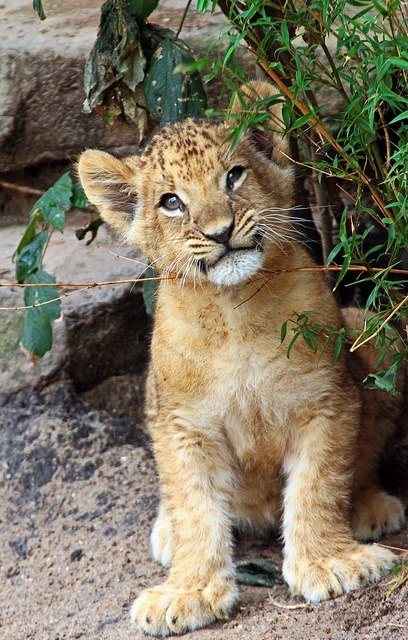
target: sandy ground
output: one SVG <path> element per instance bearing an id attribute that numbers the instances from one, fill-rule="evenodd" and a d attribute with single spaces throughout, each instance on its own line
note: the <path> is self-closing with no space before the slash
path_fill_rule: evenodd
<path id="1" fill-rule="evenodd" d="M 136 427 L 128 420 L 85 405 L 65 387 L 58 387 L 39 394 L 28 392 L 9 398 L 0 398 L 0 484 L 2 497 L 0 507 L 0 638 L 6 640 L 126 640 L 143 637 L 129 624 L 129 607 L 139 590 L 163 580 L 165 573 L 148 555 L 148 538 L 158 501 L 158 485 L 149 441 L 141 426 Z M 311 605 L 291 597 L 286 586 L 281 581 L 271 588 L 242 586 L 240 604 L 231 620 L 184 636 L 196 640 L 309 640 L 371 640 L 408 638 L 408 584 L 388 597 L 386 579 L 381 584 L 332 601 Z M 243 536 L 236 541 L 236 563 L 250 559 L 269 559 L 281 565 L 280 541 L 272 537 L 262 539 Z M 383 542 L 408 549 L 408 531 L 406 527 L 400 534 Z M 407 483 L 401 474 L 406 466 L 406 458 L 400 462 L 398 485 L 401 492 L 407 492 Z"/>

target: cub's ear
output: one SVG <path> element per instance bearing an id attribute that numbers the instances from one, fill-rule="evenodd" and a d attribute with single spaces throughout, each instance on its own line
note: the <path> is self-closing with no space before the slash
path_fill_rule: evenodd
<path id="1" fill-rule="evenodd" d="M 135 156 L 123 159 L 118 159 L 105 152 L 94 150 L 87 150 L 80 156 L 77 168 L 79 177 L 85 192 L 90 202 L 97 206 L 100 211 L 102 218 L 123 236 L 127 233 L 134 215 L 137 202 L 137 194 L 135 184 L 139 163 L 139 158 Z"/>
<path id="2" fill-rule="evenodd" d="M 263 154 L 280 166 L 287 166 L 291 164 L 289 157 L 290 153 L 290 148 L 288 140 L 284 133 L 284 125 L 282 117 L 282 106 L 280 102 L 272 102 L 268 108 L 270 116 L 269 121 L 267 122 L 265 130 L 253 129 L 250 132 L 254 144 Z M 230 111 L 234 114 L 240 114 L 244 115 L 246 111 L 265 111 L 265 104 L 259 104 L 271 97 L 280 95 L 278 89 L 273 85 L 269 83 L 260 81 L 252 81 L 240 87 L 240 97 L 236 96 L 233 101 Z M 232 123 L 237 120 L 231 119 Z"/>

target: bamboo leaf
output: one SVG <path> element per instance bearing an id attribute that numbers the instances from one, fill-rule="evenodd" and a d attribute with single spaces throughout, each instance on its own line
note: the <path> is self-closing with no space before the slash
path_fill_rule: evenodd
<path id="1" fill-rule="evenodd" d="M 27 310 L 22 332 L 21 341 L 24 348 L 37 356 L 41 357 L 52 348 L 52 322 L 60 316 L 61 308 L 60 300 L 56 300 L 58 293 L 56 287 L 43 287 L 39 286 L 26 288 L 24 298 L 26 306 L 35 305 Z M 50 284 L 55 283 L 55 278 L 44 271 L 39 270 L 34 274 L 29 275 L 26 280 L 27 283 L 40 285 L 45 283 Z"/>

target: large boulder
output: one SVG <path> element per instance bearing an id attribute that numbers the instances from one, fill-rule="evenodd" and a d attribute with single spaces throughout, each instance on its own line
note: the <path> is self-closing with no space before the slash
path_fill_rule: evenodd
<path id="1" fill-rule="evenodd" d="M 83 73 L 85 61 L 95 39 L 99 20 L 101 2 L 97 0 L 76 0 L 75 6 L 62 0 L 44 4 L 47 14 L 46 20 L 42 22 L 32 8 L 32 4 L 26 0 L 14 0 L 0 6 L 0 82 L 2 89 L 0 96 L 0 172 L 4 173 L 52 160 L 65 160 L 87 147 L 103 147 L 108 149 L 137 143 L 137 127 L 117 126 L 109 131 L 97 115 L 84 113 L 81 108 L 84 100 Z"/>
<path id="2" fill-rule="evenodd" d="M 61 290 L 68 296 L 62 298 L 62 317 L 54 323 L 53 348 L 40 361 L 34 362 L 18 347 L 24 318 L 24 311 L 17 309 L 4 310 L 5 307 L 20 307 L 24 305 L 22 289 L 16 286 L 0 286 L 0 348 L 0 393 L 9 394 L 29 386 L 40 386 L 61 378 L 69 380 L 77 391 L 85 391 L 101 383 L 108 377 L 140 373 L 146 362 L 146 340 L 151 327 L 145 311 L 140 283 L 101 285 L 86 289 L 79 283 L 94 283 L 139 278 L 144 269 L 142 256 L 136 255 L 132 260 L 116 257 L 101 246 L 114 246 L 105 229 L 101 228 L 94 244 L 87 246 L 75 238 L 74 229 L 79 224 L 72 221 L 68 226 L 63 236 L 54 235 L 46 254 L 44 268 L 55 276 L 58 282 L 77 283 L 79 285 Z M 0 271 L 2 284 L 15 283 L 15 277 L 12 256 L 24 229 L 17 225 L 0 230 Z M 116 252 L 129 258 L 131 252 L 117 246 Z"/>

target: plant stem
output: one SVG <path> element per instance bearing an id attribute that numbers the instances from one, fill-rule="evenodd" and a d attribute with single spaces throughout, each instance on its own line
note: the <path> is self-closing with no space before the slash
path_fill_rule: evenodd
<path id="1" fill-rule="evenodd" d="M 178 39 L 184 25 L 185 20 L 189 10 L 192 3 L 192 0 L 188 0 L 184 11 L 181 20 L 179 27 L 177 31 L 174 39 L 175 41 Z"/>

